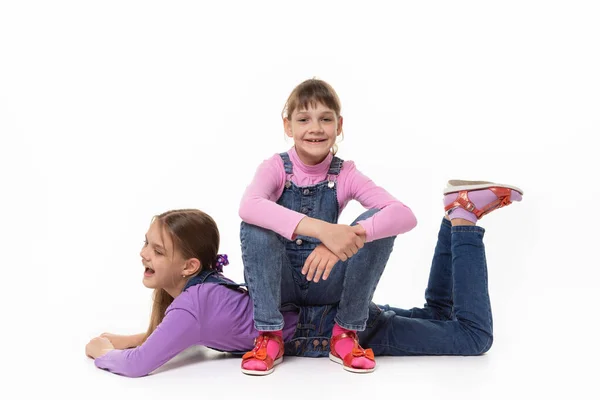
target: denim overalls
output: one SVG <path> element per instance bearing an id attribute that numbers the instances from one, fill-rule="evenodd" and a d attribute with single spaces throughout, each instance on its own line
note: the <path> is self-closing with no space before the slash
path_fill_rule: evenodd
<path id="1" fill-rule="evenodd" d="M 246 286 L 246 284 L 238 284 L 227 278 L 220 273 L 213 269 L 204 269 L 197 275 L 191 278 L 186 284 L 183 290 L 184 291 L 190 287 L 199 284 L 206 283 L 210 283 L 223 285 L 239 291 L 243 291 L 242 287 Z"/>
<path id="2" fill-rule="evenodd" d="M 337 309 L 334 319 L 341 327 L 361 331 L 365 329 L 369 310 L 369 305 L 379 280 L 391 253 L 395 237 L 384 238 L 367 243 L 352 257 L 346 261 L 338 261 L 327 280 L 322 280 L 317 283 L 307 281 L 301 270 L 307 258 L 320 243 L 319 239 L 299 235 L 293 240 L 289 240 L 270 230 L 242 222 L 240 232 L 245 277 L 254 306 L 254 320 L 256 329 L 264 331 L 281 330 L 284 324 L 280 309 L 281 305 L 292 304 L 299 306 L 326 305 L 335 305 Z M 287 177 L 284 190 L 277 203 L 287 208 L 317 219 L 334 224 L 338 223 L 339 205 L 337 199 L 337 178 L 344 162 L 335 156 L 332 160 L 326 180 L 315 185 L 303 187 L 299 187 L 292 182 L 293 166 L 286 152 L 281 155 Z M 374 209 L 361 214 L 351 225 L 370 217 L 380 210 Z"/>

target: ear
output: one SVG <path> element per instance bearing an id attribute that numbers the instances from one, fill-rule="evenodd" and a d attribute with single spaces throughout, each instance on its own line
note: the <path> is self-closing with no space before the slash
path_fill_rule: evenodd
<path id="1" fill-rule="evenodd" d="M 191 258 L 186 261 L 182 274 L 186 276 L 190 276 L 195 274 L 201 269 L 201 265 L 200 261 L 196 258 Z"/>
<path id="2" fill-rule="evenodd" d="M 337 135 L 335 136 L 339 136 L 342 133 L 343 129 L 343 118 L 341 115 L 338 119 Z"/>
<path id="3" fill-rule="evenodd" d="M 291 127 L 291 122 L 288 118 L 284 117 L 283 116 L 283 120 L 284 130 L 287 136 L 291 138 L 293 137 L 293 135 Z"/>

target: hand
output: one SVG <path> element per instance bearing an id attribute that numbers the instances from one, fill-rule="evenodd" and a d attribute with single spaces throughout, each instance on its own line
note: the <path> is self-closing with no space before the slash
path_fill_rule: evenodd
<path id="1" fill-rule="evenodd" d="M 100 336 L 92 339 L 86 346 L 85 352 L 87 356 L 94 359 L 104 355 L 108 352 L 115 349 L 110 340 L 105 337 Z"/>
<path id="2" fill-rule="evenodd" d="M 325 246 L 341 260 L 345 261 L 357 253 L 359 249 L 363 247 L 366 237 L 366 233 L 360 225 L 352 226 L 337 224 L 327 224 L 327 226 L 320 234 L 318 238 Z"/>
<path id="3" fill-rule="evenodd" d="M 366 230 L 359 224 L 355 224 L 357 225 L 351 226 L 351 227 L 356 234 L 362 237 L 364 243 L 365 241 L 366 243 Z"/>
<path id="4" fill-rule="evenodd" d="M 308 281 L 318 282 L 322 274 L 323 280 L 326 280 L 335 264 L 339 261 L 339 258 L 323 244 L 319 244 L 311 253 L 308 257 L 301 271 L 304 276 L 305 274 Z"/>
<path id="5" fill-rule="evenodd" d="M 126 349 L 132 347 L 136 347 L 131 345 L 131 337 L 126 335 L 119 335 L 105 332 L 100 335 L 100 337 L 103 337 L 108 339 L 114 347 L 116 349 Z"/>

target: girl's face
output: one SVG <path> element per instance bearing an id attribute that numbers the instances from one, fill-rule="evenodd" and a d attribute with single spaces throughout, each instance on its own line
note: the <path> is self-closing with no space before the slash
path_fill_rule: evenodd
<path id="1" fill-rule="evenodd" d="M 178 251 L 174 249 L 173 243 L 165 229 L 162 228 L 160 224 L 154 221 L 150 226 L 145 238 L 144 244 L 140 253 L 144 270 L 143 283 L 146 287 L 156 289 L 164 289 L 170 293 L 175 289 L 183 287 L 185 280 L 181 275 L 186 273 L 186 260 L 184 260 Z"/>
<path id="2" fill-rule="evenodd" d="M 327 156 L 335 143 L 337 137 L 342 131 L 343 118 L 336 116 L 335 112 L 322 104 L 318 103 L 316 108 L 311 105 L 308 109 L 299 110 L 299 109 L 294 110 L 289 120 L 284 117 L 284 127 L 286 134 L 294 140 L 296 151 L 301 161 L 308 165 L 314 165 L 323 161 Z"/>

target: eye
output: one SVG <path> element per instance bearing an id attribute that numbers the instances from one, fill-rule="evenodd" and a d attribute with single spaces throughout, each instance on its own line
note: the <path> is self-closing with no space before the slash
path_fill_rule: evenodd
<path id="1" fill-rule="evenodd" d="M 326 122 L 331 122 L 332 120 L 333 119 L 327 117 L 322 119 L 322 120 Z"/>
<path id="2" fill-rule="evenodd" d="M 143 242 L 143 247 L 146 247 L 148 245 L 148 241 L 145 239 Z"/>
<path id="3" fill-rule="evenodd" d="M 155 254 L 159 255 L 163 255 L 161 252 L 155 249 L 155 251 L 154 249 Z"/>

